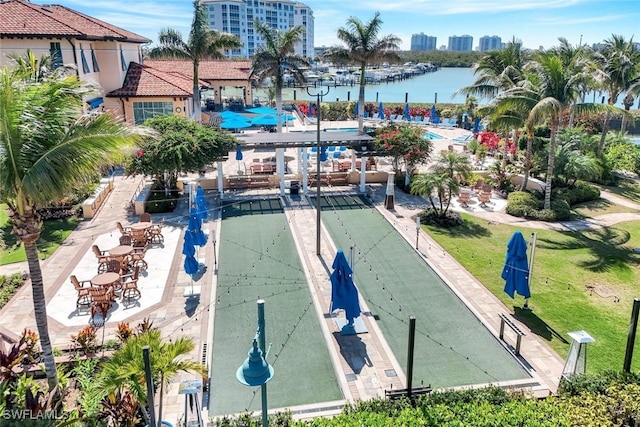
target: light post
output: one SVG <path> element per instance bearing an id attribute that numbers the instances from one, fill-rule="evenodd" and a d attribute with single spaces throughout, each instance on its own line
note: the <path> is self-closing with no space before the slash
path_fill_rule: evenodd
<path id="1" fill-rule="evenodd" d="M 236 378 L 242 383 L 249 386 L 261 385 L 262 409 L 262 427 L 268 427 L 268 417 L 267 390 L 266 383 L 274 376 L 274 370 L 272 366 L 267 363 L 265 349 L 266 345 L 265 330 L 264 300 L 257 300 L 258 312 L 258 327 L 248 357 L 245 361 L 238 369 L 236 373 Z"/>
<path id="2" fill-rule="evenodd" d="M 317 98 L 316 108 L 317 114 L 317 138 L 316 142 L 317 154 L 316 183 L 316 207 L 317 213 L 316 224 L 317 228 L 316 233 L 316 255 L 320 256 L 321 230 L 321 190 L 320 173 L 321 169 L 320 166 L 321 148 L 320 135 L 321 137 L 320 128 L 321 109 L 320 105 L 322 97 L 328 94 L 330 89 L 327 85 L 326 91 L 320 90 L 315 94 L 311 93 L 307 86 L 306 90 L 309 96 L 316 96 Z"/>

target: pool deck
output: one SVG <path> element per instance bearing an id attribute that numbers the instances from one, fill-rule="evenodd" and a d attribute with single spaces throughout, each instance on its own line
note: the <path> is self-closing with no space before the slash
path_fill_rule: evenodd
<path id="1" fill-rule="evenodd" d="M 165 247 L 154 248 L 148 253 L 150 264 L 159 270 L 166 270 L 166 281 L 148 289 L 153 296 L 153 303 L 139 307 L 128 315 L 117 316 L 118 321 L 126 320 L 134 325 L 147 316 L 162 330 L 163 337 L 187 336 L 193 339 L 197 346 L 191 355 L 193 359 L 207 364 L 210 358 L 214 310 L 209 310 L 215 303 L 216 275 L 215 268 L 210 268 L 195 282 L 203 291 L 195 306 L 190 306 L 183 295 L 190 282 L 182 267 L 183 257 L 176 239 L 172 237 Z M 47 301 L 55 301 L 59 292 L 67 292 L 71 285 L 68 279 L 78 268 L 86 268 L 84 260 L 96 241 L 105 241 L 105 246 L 116 233 L 115 222 L 132 223 L 138 220 L 125 209 L 142 178 L 115 176 L 115 188 L 94 219 L 84 221 L 52 256 L 41 262 Z M 395 359 L 374 321 L 364 317 L 370 332 L 364 336 L 370 361 L 350 382 L 345 375 L 353 374 L 346 355 L 358 356 L 358 348 L 351 342 L 334 339 L 335 319 L 323 318 L 325 336 L 338 377 L 346 400 L 366 399 L 384 395 L 384 389 L 404 387 L 403 362 Z M 322 230 L 321 256 L 315 256 L 315 211 L 305 196 L 293 201 L 288 195 L 283 198 L 286 214 L 291 220 L 292 231 L 319 315 L 325 312 L 328 306 L 324 293 L 331 288 L 325 266 L 331 264 L 336 249 L 326 230 Z M 425 233 L 421 231 L 419 251 L 431 266 L 493 333 L 497 335 L 500 313 L 510 313 L 512 309 L 504 305 Z M 538 384 L 530 389 L 535 396 L 543 396 L 556 391 L 564 361 L 538 336 L 529 332 L 522 340 L 521 359 Z M 410 242 L 415 242 L 415 215 L 426 206 L 424 200 L 398 191 L 395 197 L 395 208 L 392 212 L 384 208 L 384 187 L 376 184 L 374 199 L 376 209 Z M 24 328 L 36 329 L 30 287 L 25 285 L 0 312 L 0 332 L 14 340 Z M 194 378 L 193 374 L 182 374 L 175 377 L 167 393 L 164 407 L 165 419 L 174 422 L 183 414 L 184 398 L 177 393 L 180 381 Z M 307 418 L 320 415 L 329 415 L 340 412 L 343 400 L 291 408 L 296 418 Z M 78 332 L 77 324 L 70 325 L 50 314 L 49 327 L 54 346 L 68 346 L 70 335 Z M 179 235 L 185 224 L 186 206 L 180 206 L 172 216 L 166 218 L 173 234 Z M 214 246 L 209 244 L 199 252 L 207 266 L 214 266 Z M 243 193 L 243 197 L 278 197 L 276 190 L 252 190 Z M 204 228 L 219 241 L 220 218 L 208 220 Z M 108 320 L 104 331 L 107 339 L 113 337 L 117 322 Z M 3 266 L 2 274 L 25 270 L 25 265 Z M 63 309 L 70 313 L 75 309 L 75 300 L 67 298 L 68 307 Z M 353 187 L 336 187 L 325 191 L 353 191 Z M 450 138 L 455 137 L 455 130 L 437 128 L 436 132 L 446 131 Z M 236 160 L 229 160 L 224 168 L 234 169 Z M 521 330 L 528 331 L 527 327 L 513 319 Z M 160 220 L 164 215 L 154 215 L 154 221 Z M 388 376 L 392 369 L 398 376 Z M 337 127 L 335 121 L 326 127 Z"/>

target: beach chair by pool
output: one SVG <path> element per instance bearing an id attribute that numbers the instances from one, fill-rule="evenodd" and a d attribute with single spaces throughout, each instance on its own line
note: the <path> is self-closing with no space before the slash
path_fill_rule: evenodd
<path id="1" fill-rule="evenodd" d="M 450 118 L 442 118 L 438 124 L 437 125 L 437 126 L 444 127 L 449 127 Z"/>
<path id="2" fill-rule="evenodd" d="M 430 124 L 431 123 L 430 118 L 431 117 L 425 116 L 423 120 L 419 123 L 422 125 L 426 125 L 425 126 Z"/>

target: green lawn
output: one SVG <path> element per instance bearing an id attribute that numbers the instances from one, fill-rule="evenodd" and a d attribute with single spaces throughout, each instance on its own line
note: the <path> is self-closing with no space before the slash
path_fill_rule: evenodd
<path id="1" fill-rule="evenodd" d="M 40 258 L 44 259 L 51 255 L 64 241 L 80 222 L 80 218 L 68 218 L 66 219 L 49 220 L 44 222 L 41 236 L 37 242 Z M 0 204 L 0 231 L 3 244 L 0 248 L 0 265 L 8 264 L 22 261 L 26 261 L 26 255 L 23 246 L 17 244 L 16 239 L 12 232 L 11 225 L 6 211 L 7 207 L 5 204 Z"/>
<path id="2" fill-rule="evenodd" d="M 637 213 L 638 211 L 632 208 L 625 206 L 614 204 L 607 200 L 601 198 L 596 200 L 582 203 L 572 206 L 572 211 L 574 215 L 574 219 L 587 218 L 593 218 L 602 215 L 616 213 L 632 212 Z"/>
<path id="3" fill-rule="evenodd" d="M 633 298 L 640 296 L 640 254 L 635 253 L 634 248 L 640 247 L 640 222 L 630 222 L 599 230 L 584 232 L 562 232 L 526 229 L 492 223 L 463 214 L 465 225 L 448 230 L 425 227 L 428 233 L 503 302 L 509 306 L 513 306 L 517 316 L 564 357 L 568 351 L 567 332 L 584 329 L 597 340 L 590 345 L 588 367 L 590 371 L 622 368 Z M 531 287 L 531 312 L 521 310 L 523 299 L 512 300 L 503 292 L 504 282 L 500 277 L 504 261 L 506 244 L 513 232 L 518 229 L 528 238 L 536 230 L 538 238 Z M 633 365 L 637 371 L 640 367 L 640 357 L 635 357 Z"/>
<path id="4" fill-rule="evenodd" d="M 604 188 L 609 191 L 613 193 L 626 198 L 634 202 L 640 203 L 640 184 L 634 181 L 630 180 L 624 180 L 620 179 L 617 186 L 605 186 Z"/>

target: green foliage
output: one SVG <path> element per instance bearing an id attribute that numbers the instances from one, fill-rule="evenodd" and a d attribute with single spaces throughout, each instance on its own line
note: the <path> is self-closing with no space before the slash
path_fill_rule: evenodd
<path id="1" fill-rule="evenodd" d="M 628 372 L 610 370 L 597 373 L 593 373 L 574 375 L 568 378 L 562 376 L 557 393 L 561 396 L 578 396 L 585 393 L 598 394 L 606 394 L 608 387 L 612 384 L 633 384 L 640 385 L 640 374 L 632 372 Z"/>
<path id="2" fill-rule="evenodd" d="M 586 182 L 578 181 L 574 186 L 568 187 L 558 187 L 554 189 L 552 198 L 565 200 L 570 206 L 579 203 L 596 200 L 600 197 L 600 190 L 596 187 Z"/>
<path id="3" fill-rule="evenodd" d="M 76 382 L 80 390 L 80 395 L 76 402 L 80 415 L 84 418 L 86 423 L 90 425 L 94 425 L 97 417 L 100 411 L 100 405 L 101 393 L 99 390 L 99 385 L 95 380 L 96 373 L 99 363 L 99 359 L 95 358 L 89 358 L 82 360 L 76 357 L 73 373 Z M 92 419 L 94 422 L 90 422 Z"/>
<path id="4" fill-rule="evenodd" d="M 406 171 L 412 171 L 416 165 L 426 162 L 430 157 L 433 147 L 432 141 L 425 137 L 425 130 L 419 126 L 404 124 L 389 124 L 391 125 L 376 129 L 376 137 L 374 141 L 375 146 L 380 150 L 384 151 L 386 155 L 391 156 L 394 170 L 397 175 L 400 171 L 402 164 L 406 164 Z"/>
<path id="5" fill-rule="evenodd" d="M 468 68 L 473 66 L 478 63 L 485 52 L 466 52 L 448 51 L 435 50 L 426 52 L 412 51 L 404 51 L 399 54 L 403 63 L 410 61 L 416 63 L 431 63 L 439 67 L 464 67 Z"/>
<path id="6" fill-rule="evenodd" d="M 145 203 L 145 212 L 150 213 L 158 213 L 173 212 L 176 208 L 179 196 L 179 193 L 177 189 L 171 189 L 166 195 L 162 181 L 155 181 L 152 185 L 150 194 Z"/>
<path id="7" fill-rule="evenodd" d="M 0 308 L 2 308 L 13 296 L 24 283 L 23 277 L 21 273 L 15 273 L 9 276 L 0 276 Z"/>
<path id="8" fill-rule="evenodd" d="M 604 156 L 610 163 L 612 168 L 616 170 L 627 171 L 636 173 L 640 173 L 640 146 L 637 145 L 629 141 L 625 138 L 621 139 L 615 138 L 611 138 L 607 143 L 605 147 Z"/>
<path id="9" fill-rule="evenodd" d="M 145 136 L 139 144 L 138 149 L 127 165 L 127 172 L 149 175 L 158 177 L 168 172 L 174 180 L 179 173 L 195 173 L 203 170 L 205 166 L 223 158 L 235 145 L 237 141 L 230 133 L 205 126 L 180 116 L 170 115 L 164 115 L 149 119 L 143 124 L 156 132 Z"/>
<path id="10" fill-rule="evenodd" d="M 542 207 L 542 201 L 537 199 L 533 194 L 523 191 L 514 191 L 509 194 L 507 198 L 507 203 L 506 212 L 507 214 L 519 217 L 524 217 L 531 216 L 531 213 L 538 210 Z"/>

